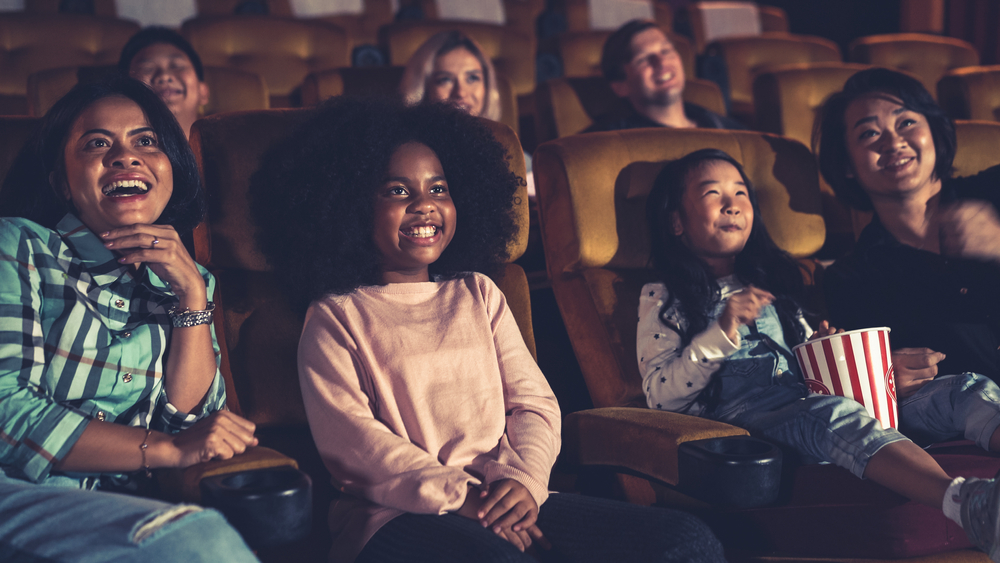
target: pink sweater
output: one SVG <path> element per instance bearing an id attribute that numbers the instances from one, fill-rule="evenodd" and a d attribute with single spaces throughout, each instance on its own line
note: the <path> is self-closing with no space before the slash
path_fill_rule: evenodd
<path id="1" fill-rule="evenodd" d="M 330 296 L 312 304 L 307 315 L 298 353 L 299 374 L 307 415 L 316 445 L 335 482 L 345 493 L 330 509 L 330 524 L 334 538 L 331 561 L 351 561 L 380 526 L 402 513 L 442 514 L 462 507 L 469 486 L 511 477 L 527 487 L 539 506 L 546 500 L 548 477 L 559 450 L 560 414 L 554 395 L 526 347 L 501 291 L 486 276 L 474 274 L 457 280 L 364 287 L 344 296 Z"/>

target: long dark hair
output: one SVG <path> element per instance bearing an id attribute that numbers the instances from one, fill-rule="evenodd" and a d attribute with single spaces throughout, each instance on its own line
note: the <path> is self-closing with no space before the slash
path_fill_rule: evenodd
<path id="1" fill-rule="evenodd" d="M 708 264 L 692 252 L 680 235 L 676 235 L 672 226 L 674 213 L 683 213 L 682 201 L 689 175 L 698 168 L 710 162 L 726 162 L 735 167 L 745 183 L 754 214 L 750 235 L 744 249 L 736 256 L 735 275 L 744 284 L 752 284 L 776 295 L 774 305 L 778 313 L 787 345 L 792 346 L 805 340 L 804 328 L 796 321 L 804 288 L 803 273 L 798 263 L 776 245 L 770 237 L 762 221 L 755 191 L 741 164 L 725 152 L 715 149 L 701 149 L 667 164 L 656 178 L 646 204 L 647 220 L 651 237 L 651 259 L 653 268 L 668 290 L 668 296 L 659 312 L 661 322 L 679 334 L 683 346 L 687 346 L 694 336 L 705 330 L 712 320 L 711 316 L 721 299 L 721 289 Z M 718 386 L 710 384 L 696 402 L 710 405 L 718 393 Z M 666 315 L 675 303 L 684 323 L 673 322 Z"/>
<path id="2" fill-rule="evenodd" d="M 200 222 L 205 211 L 204 197 L 196 162 L 185 135 L 173 115 L 160 98 L 145 83 L 123 76 L 114 76 L 103 82 L 78 84 L 56 103 L 42 119 L 39 129 L 17 156 L 0 190 L 0 216 L 24 217 L 52 230 L 65 214 L 75 210 L 59 190 L 65 179 L 64 153 L 68 134 L 81 113 L 97 101 L 107 97 L 121 96 L 135 102 L 143 111 L 172 167 L 173 189 L 170 199 L 156 223 L 172 225 L 179 234 L 186 234 Z"/>
<path id="3" fill-rule="evenodd" d="M 874 209 L 871 200 L 858 180 L 847 175 L 851 162 L 846 142 L 847 126 L 845 116 L 848 106 L 856 100 L 865 96 L 883 94 L 899 98 L 904 108 L 921 114 L 928 120 L 935 148 L 934 178 L 945 181 L 953 174 L 953 162 L 956 150 L 956 136 L 953 122 L 919 81 L 905 74 L 884 68 L 874 68 L 861 71 L 851 76 L 845 84 L 843 90 L 831 96 L 821 110 L 821 125 L 818 141 L 818 160 L 821 173 L 841 201 L 856 209 L 869 211 Z"/>

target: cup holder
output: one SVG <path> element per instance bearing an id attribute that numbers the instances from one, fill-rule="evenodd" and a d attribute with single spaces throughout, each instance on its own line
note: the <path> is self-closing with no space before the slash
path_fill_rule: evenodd
<path id="1" fill-rule="evenodd" d="M 732 436 L 685 442 L 678 446 L 679 489 L 689 495 L 714 505 L 737 508 L 750 508 L 770 505 L 777 499 L 780 487 L 782 456 L 780 449 L 765 441 L 747 436 Z"/>
<path id="2" fill-rule="evenodd" d="M 222 512 L 232 526 L 240 532 L 246 542 L 254 549 L 280 545 L 301 539 L 308 535 L 312 522 L 312 483 L 308 475 L 298 469 L 287 467 L 260 469 L 204 478 L 200 484 L 203 505 L 214 508 Z"/>

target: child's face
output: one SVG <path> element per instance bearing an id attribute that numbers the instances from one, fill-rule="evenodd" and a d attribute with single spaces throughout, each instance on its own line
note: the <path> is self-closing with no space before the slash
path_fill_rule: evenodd
<path id="1" fill-rule="evenodd" d="M 379 186 L 376 194 L 374 239 L 382 258 L 382 283 L 392 283 L 429 281 L 428 266 L 439 258 L 454 236 L 456 225 L 456 213 L 440 161 L 430 148 L 418 142 L 409 142 L 399 147 L 392 155 L 385 181 Z"/>
<path id="2" fill-rule="evenodd" d="M 747 188 L 739 172 L 733 165 L 723 161 L 708 161 L 688 173 L 681 203 L 681 212 L 673 214 L 673 230 L 696 255 L 706 261 L 718 276 L 731 274 L 736 255 L 743 250 L 751 231 L 754 214 Z"/>

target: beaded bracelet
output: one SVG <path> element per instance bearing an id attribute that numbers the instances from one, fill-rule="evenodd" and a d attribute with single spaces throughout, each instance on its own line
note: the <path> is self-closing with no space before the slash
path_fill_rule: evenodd
<path id="1" fill-rule="evenodd" d="M 168 312 L 172 322 L 172 326 L 177 328 L 194 326 L 211 323 L 213 318 L 213 312 L 215 308 L 214 302 L 209 301 L 205 310 L 195 311 L 190 311 L 187 307 L 180 311 L 179 306 L 172 307 Z"/>
<path id="2" fill-rule="evenodd" d="M 139 448 L 141 452 L 142 460 L 142 469 L 145 473 L 147 478 L 151 478 L 152 474 L 149 466 L 147 462 L 147 457 L 148 439 L 152 431 L 149 429 L 147 429 L 144 439 L 142 443 Z"/>

